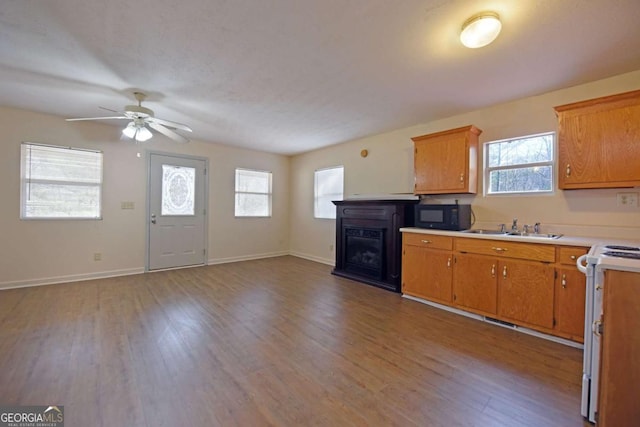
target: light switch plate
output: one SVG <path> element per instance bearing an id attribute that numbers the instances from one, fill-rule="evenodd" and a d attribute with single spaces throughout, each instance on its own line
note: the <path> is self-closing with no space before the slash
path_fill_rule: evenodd
<path id="1" fill-rule="evenodd" d="M 135 208 L 135 205 L 133 201 L 122 201 L 121 204 L 121 209 L 124 210 L 130 210 Z"/>

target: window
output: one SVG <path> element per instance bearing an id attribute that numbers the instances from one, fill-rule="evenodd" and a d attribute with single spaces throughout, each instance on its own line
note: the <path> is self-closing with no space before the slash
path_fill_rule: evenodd
<path id="1" fill-rule="evenodd" d="M 336 219 L 336 208 L 331 201 L 336 200 L 343 200 L 344 170 L 344 166 L 339 166 L 315 171 L 314 200 L 314 218 Z"/>
<path id="2" fill-rule="evenodd" d="M 270 172 L 242 169 L 236 169 L 235 184 L 235 217 L 271 217 L 272 184 L 272 173 Z"/>
<path id="3" fill-rule="evenodd" d="M 552 192 L 554 183 L 554 132 L 492 142 L 485 145 L 485 192 L 490 195 L 516 193 L 537 193 Z"/>
<path id="4" fill-rule="evenodd" d="M 101 219 L 102 170 L 103 160 L 103 152 L 75 148 L 43 145 L 24 142 L 21 146 L 21 219 Z"/>

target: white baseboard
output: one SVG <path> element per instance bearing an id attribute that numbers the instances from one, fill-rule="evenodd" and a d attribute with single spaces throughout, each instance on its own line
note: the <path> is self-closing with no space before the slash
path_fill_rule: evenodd
<path id="1" fill-rule="evenodd" d="M 281 251 L 279 252 L 274 252 L 258 254 L 239 256 L 235 257 L 219 258 L 215 258 L 207 260 L 207 265 L 212 265 L 228 263 L 261 259 L 268 258 L 290 255 L 289 251 Z"/>
<path id="2" fill-rule="evenodd" d="M 404 294 L 401 297 L 408 299 L 460 315 L 472 318 L 480 321 L 489 323 L 493 325 L 511 329 L 523 333 L 572 347 L 583 349 L 584 345 L 573 341 L 539 332 L 528 328 L 516 325 L 508 325 L 502 324 L 480 315 L 440 304 L 430 301 Z"/>
<path id="3" fill-rule="evenodd" d="M 292 251 L 289 254 L 289 255 L 305 259 L 332 266 L 335 266 L 335 260 L 333 259 L 328 259 L 298 252 Z"/>
<path id="4" fill-rule="evenodd" d="M 134 268 L 90 273 L 67 275 L 24 280 L 0 282 L 0 290 L 18 288 L 48 285 L 89 280 L 146 273 L 144 267 Z M 273 252 L 233 257 L 208 259 L 207 265 L 212 265 L 269 258 L 289 255 L 333 266 L 335 261 L 327 259 L 305 254 L 286 251 Z"/>
<path id="5" fill-rule="evenodd" d="M 73 282 L 114 277 L 131 275 L 144 273 L 144 267 L 136 268 L 99 272 L 79 274 L 33 279 L 14 281 L 0 282 L 0 289 L 10 289 L 28 287 L 48 285 Z"/>

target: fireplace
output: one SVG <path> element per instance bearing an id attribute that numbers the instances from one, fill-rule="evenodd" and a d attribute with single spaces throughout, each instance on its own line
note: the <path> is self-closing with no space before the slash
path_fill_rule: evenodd
<path id="1" fill-rule="evenodd" d="M 383 276 L 384 266 L 384 229 L 373 229 L 358 227 L 346 227 L 343 234 L 345 251 L 344 267 L 345 271 L 351 272 L 365 276 L 377 280 L 381 280 Z"/>
<path id="2" fill-rule="evenodd" d="M 413 226 L 414 206 L 418 200 L 346 200 L 332 202 L 337 206 L 336 225 L 336 262 L 332 274 L 348 278 L 396 292 L 400 292 L 401 274 L 401 234 L 398 230 L 402 227 Z"/>

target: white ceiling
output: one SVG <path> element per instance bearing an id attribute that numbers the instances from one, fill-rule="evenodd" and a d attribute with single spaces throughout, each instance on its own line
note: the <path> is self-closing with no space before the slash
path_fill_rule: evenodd
<path id="1" fill-rule="evenodd" d="M 145 105 L 155 111 L 157 117 L 188 124 L 195 130 L 191 138 L 285 154 L 293 154 L 549 91 L 640 69 L 640 0 L 252 0 L 3 0 L 0 9 L 0 105 L 71 117 L 105 116 L 98 106 L 121 110 L 125 104 L 134 104 L 133 89 L 142 90 L 150 95 Z M 458 39 L 461 24 L 470 16 L 486 9 L 500 13 L 504 30 L 494 44 L 474 51 L 463 47 Z M 121 128 L 127 123 L 112 121 Z"/>

